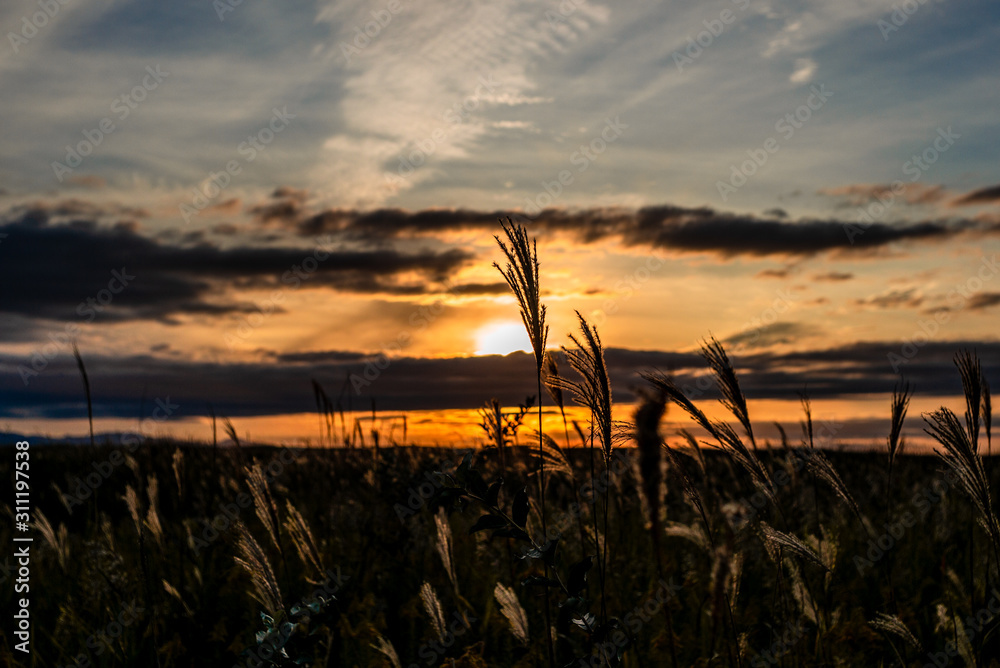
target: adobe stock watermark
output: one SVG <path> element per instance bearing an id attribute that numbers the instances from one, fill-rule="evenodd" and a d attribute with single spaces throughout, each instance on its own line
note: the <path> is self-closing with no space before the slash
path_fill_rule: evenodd
<path id="1" fill-rule="evenodd" d="M 986 605 L 975 613 L 966 617 L 961 627 L 970 645 L 977 636 L 984 631 L 989 624 L 1000 615 L 1000 593 L 995 587 L 991 590 L 992 595 Z M 928 652 L 927 657 L 931 662 L 924 664 L 923 668 L 945 668 L 960 652 L 955 640 L 947 640 L 943 651 L 933 652 Z"/>
<path id="2" fill-rule="evenodd" d="M 792 308 L 797 300 L 789 291 L 780 289 L 775 291 L 776 298 L 756 316 L 752 317 L 741 326 L 737 334 L 729 337 L 729 341 L 737 340 L 729 349 L 729 354 L 738 354 L 750 346 L 759 339 L 763 330 L 767 327 L 777 322 L 780 316 Z M 684 385 L 681 389 L 684 395 L 692 399 L 701 397 L 715 384 L 714 377 L 710 374 L 703 374 L 696 377 L 693 382 Z"/>
<path id="3" fill-rule="evenodd" d="M 752 522 L 769 503 L 767 498 L 763 492 L 757 490 L 752 494 L 736 500 L 731 503 L 740 510 L 739 514 L 734 515 L 734 526 L 738 529 Z M 814 424 L 815 428 L 814 433 L 816 443 L 820 446 L 832 444 L 834 436 L 843 428 L 840 424 L 829 420 Z M 812 449 L 806 447 L 792 449 L 788 456 L 793 459 L 791 466 L 793 473 L 797 474 L 807 467 L 810 461 L 815 455 Z M 791 484 L 794 479 L 784 467 L 776 467 L 772 476 L 773 484 L 771 488 L 773 493 Z"/>
<path id="4" fill-rule="evenodd" d="M 731 353 L 738 353 L 752 346 L 761 336 L 762 331 L 766 328 L 777 323 L 780 316 L 792 309 L 798 300 L 790 291 L 780 289 L 775 292 L 776 296 L 769 306 L 762 310 L 760 314 L 750 319 L 742 325 L 735 336 L 739 340 L 731 349 Z"/>
<path id="5" fill-rule="evenodd" d="M 607 661 L 608 657 L 618 657 L 618 651 L 628 646 L 630 640 L 629 635 L 634 636 L 638 634 L 646 624 L 650 623 L 665 605 L 677 596 L 684 586 L 661 578 L 658 582 L 659 588 L 623 616 L 622 620 L 623 624 L 628 630 L 629 634 L 619 628 L 608 634 L 607 639 L 595 646 L 597 653 L 593 653 L 588 657 L 581 658 L 576 665 L 582 668 L 611 665 Z"/>
<path id="6" fill-rule="evenodd" d="M 38 31 L 46 27 L 71 0 L 36 0 L 40 9 L 29 16 L 23 15 L 19 32 L 8 31 L 7 36 L 15 55 L 19 53 L 21 47 L 25 45 L 38 34 Z"/>
<path id="7" fill-rule="evenodd" d="M 566 24 L 569 17 L 573 14 L 583 5 L 585 0 L 562 0 L 557 8 L 557 11 L 547 10 L 544 15 L 551 28 L 555 29 L 558 26 Z"/>
<path id="8" fill-rule="evenodd" d="M 770 647 L 755 653 L 750 662 L 752 668 L 765 668 L 769 665 L 776 665 L 780 662 L 781 658 L 790 652 L 806 632 L 806 627 L 800 619 L 789 623 L 777 637 Z"/>
<path id="9" fill-rule="evenodd" d="M 72 343 L 81 332 L 80 325 L 69 321 L 64 327 L 62 332 L 48 333 L 49 342 L 31 353 L 26 363 L 18 365 L 18 373 L 26 388 L 31 379 L 44 371 L 48 365 L 60 352 L 72 350 Z M 86 323 L 90 323 L 111 304 L 115 296 L 121 293 L 136 277 L 127 273 L 125 266 L 119 270 L 112 270 L 110 279 L 106 288 L 102 289 L 93 297 L 89 297 L 77 305 L 76 312 Z"/>
<path id="10" fill-rule="evenodd" d="M 717 18 L 707 19 L 702 22 L 705 28 L 693 37 L 687 37 L 688 44 L 683 53 L 677 51 L 673 51 L 673 59 L 679 72 L 683 72 L 684 67 L 692 64 L 701 56 L 703 52 L 713 44 L 715 39 L 721 35 L 727 26 L 735 22 L 736 16 L 732 10 L 726 9 L 720 12 Z M 750 0 L 731 0 L 741 11 L 750 6 Z"/>
<path id="11" fill-rule="evenodd" d="M 958 481 L 956 474 L 950 468 L 945 470 L 943 477 L 933 481 L 914 494 L 910 501 L 909 508 L 899 515 L 895 521 L 883 524 L 884 533 L 868 540 L 867 549 L 864 553 L 854 555 L 853 562 L 858 573 L 861 577 L 896 547 L 907 531 L 917 525 L 917 517 L 924 521 L 935 505 L 941 501 L 947 493 Z"/>
<path id="12" fill-rule="evenodd" d="M 629 125 L 620 121 L 620 116 L 615 116 L 614 120 L 606 117 L 603 127 L 596 137 L 586 144 L 582 144 L 569 157 L 568 162 L 577 168 L 577 173 L 584 173 L 592 163 L 620 138 Z M 551 206 L 561 195 L 564 188 L 572 184 L 575 178 L 571 170 L 561 170 L 551 182 L 543 180 L 541 184 L 543 189 L 534 198 L 526 196 L 523 215 L 530 219 L 534 219 L 547 207 Z"/>
<path id="13" fill-rule="evenodd" d="M 549 518 L 546 532 L 538 544 L 543 544 L 561 538 L 577 519 L 582 516 L 588 505 L 593 506 L 599 498 L 604 497 L 611 489 L 615 477 L 632 468 L 632 460 L 620 450 L 616 450 L 612 453 L 610 467 L 601 471 L 595 479 L 589 479 L 581 485 L 578 491 L 582 504 L 574 501 L 569 504 L 567 510 L 561 511 L 555 516 Z M 516 556 L 520 559 L 528 558 L 535 549 L 533 544 L 523 544 L 516 550 Z"/>
<path id="14" fill-rule="evenodd" d="M 854 245 L 856 237 L 861 235 L 878 219 L 882 218 L 885 214 L 897 201 L 897 197 L 901 196 L 905 190 L 903 180 L 894 180 L 886 191 L 876 193 L 874 202 L 857 210 L 857 217 L 854 222 L 844 223 L 843 227 L 849 242 Z M 912 155 L 910 159 L 902 164 L 902 173 L 910 177 L 909 182 L 916 183 L 956 141 L 961 135 L 952 131 L 950 124 L 947 129 L 937 128 L 937 135 L 921 153 Z"/>
<path id="15" fill-rule="evenodd" d="M 407 490 L 408 494 L 405 505 L 398 502 L 394 504 L 393 508 L 400 522 L 404 523 L 410 517 L 417 514 L 435 495 L 443 486 L 442 476 L 436 476 L 430 471 L 425 471 L 423 478 L 417 486 L 412 486 Z M 456 467 L 452 459 L 448 458 L 440 461 L 435 470 L 447 475 L 452 475 Z"/>
<path id="16" fill-rule="evenodd" d="M 395 174 L 385 173 L 385 179 L 389 184 L 398 187 L 419 168 L 424 165 L 429 157 L 435 154 L 439 146 L 443 145 L 448 140 L 448 129 L 438 126 L 427 137 L 413 143 L 414 148 L 404 155 L 399 155 Z M 493 74 L 479 76 L 477 80 L 478 84 L 472 94 L 466 97 L 460 102 L 456 102 L 443 113 L 442 117 L 452 129 L 465 122 L 468 117 L 479 108 L 483 100 L 494 93 L 503 84 L 494 79 Z"/>
<path id="17" fill-rule="evenodd" d="M 591 314 L 590 322 L 594 325 L 599 326 L 605 323 L 608 315 L 613 315 L 617 313 L 622 302 L 626 302 L 631 299 L 633 295 L 652 279 L 654 273 L 660 270 L 664 263 L 662 259 L 653 256 L 648 258 L 633 271 L 614 284 L 615 295 L 603 301 L 600 308 Z"/>
<path id="18" fill-rule="evenodd" d="M 97 657 L 114 647 L 113 642 L 120 638 L 126 629 L 140 619 L 145 609 L 138 606 L 135 600 L 125 605 L 118 615 L 102 629 L 91 635 L 85 641 L 86 648 L 90 651 L 79 653 L 71 663 L 62 668 L 90 668 L 95 664 L 91 661 L 91 656 Z"/>
<path id="19" fill-rule="evenodd" d="M 443 637 L 423 643 L 418 650 L 418 655 L 427 666 L 434 666 L 444 657 L 449 649 L 454 646 L 458 638 L 467 633 L 473 623 L 480 620 L 470 614 L 462 614 L 457 611 L 452 614 L 452 620 L 446 629 Z M 420 664 L 411 663 L 406 668 L 420 668 Z"/>
<path id="20" fill-rule="evenodd" d="M 776 137 L 768 137 L 760 148 L 746 150 L 749 158 L 738 165 L 733 164 L 728 182 L 716 181 L 716 187 L 723 202 L 728 201 L 729 196 L 735 193 L 768 162 L 769 158 L 780 150 L 781 144 Z M 791 140 L 797 130 L 801 129 L 812 117 L 813 113 L 819 111 L 834 94 L 826 88 L 824 84 L 810 86 L 810 93 L 803 104 L 778 119 L 773 126 L 786 142 Z"/>
<path id="21" fill-rule="evenodd" d="M 431 304 L 425 304 L 418 307 L 411 312 L 407 322 L 410 328 L 400 331 L 395 340 L 383 345 L 380 352 L 372 360 L 367 363 L 360 374 L 354 373 L 349 374 L 349 379 L 357 395 L 361 395 L 363 389 L 368 387 L 379 378 L 384 371 L 391 365 L 392 359 L 389 355 L 399 354 L 413 339 L 415 333 L 425 330 L 442 315 L 445 309 L 445 303 L 439 299 Z M 453 284 L 449 279 L 444 280 L 445 294 L 450 295 L 459 295 L 463 289 L 462 285 Z"/>
<path id="22" fill-rule="evenodd" d="M 237 146 L 236 151 L 244 160 L 230 159 L 222 170 L 217 173 L 213 171 L 194 190 L 194 194 L 189 203 L 179 204 L 179 211 L 186 224 L 190 223 L 191 219 L 211 204 L 231 183 L 233 178 L 241 173 L 244 166 L 250 164 L 274 141 L 275 137 L 288 127 L 290 120 L 296 118 L 295 114 L 288 113 L 286 104 L 280 110 L 276 107 L 272 108 L 272 116 L 264 126 Z"/>
<path id="23" fill-rule="evenodd" d="M 66 153 L 64 162 L 52 161 L 51 166 L 58 182 L 62 183 L 66 175 L 70 174 L 83 163 L 84 159 L 88 156 L 103 142 L 106 137 L 116 131 L 117 127 L 111 116 L 105 116 L 92 129 L 86 128 L 81 131 L 83 138 L 75 145 L 65 145 Z M 115 114 L 120 122 L 125 120 L 139 105 L 146 100 L 151 92 L 157 89 L 170 73 L 161 70 L 159 64 L 145 67 L 146 74 L 141 81 L 127 92 L 113 99 L 110 105 L 110 111 Z"/>
<path id="24" fill-rule="evenodd" d="M 191 535 L 189 539 L 189 545 L 196 555 L 215 541 L 237 522 L 242 511 L 252 507 L 254 502 L 253 497 L 242 491 L 233 502 L 220 504 L 218 513 L 208 520 L 202 519 L 203 526 L 200 537 Z M 278 455 L 262 468 L 265 480 L 269 484 L 284 473 L 287 466 L 294 462 L 294 455 L 286 448 L 282 447 Z"/>
<path id="25" fill-rule="evenodd" d="M 876 21 L 876 26 L 879 30 L 884 41 L 888 41 L 891 34 L 899 30 L 902 26 L 906 24 L 911 16 L 917 12 L 920 7 L 928 3 L 929 0 L 902 0 L 902 2 L 893 5 L 893 10 L 888 16 L 888 20 L 881 18 Z"/>
<path id="26" fill-rule="evenodd" d="M 351 60 L 369 46 L 391 22 L 394 16 L 402 11 L 403 7 L 400 0 L 389 0 L 384 9 L 370 10 L 373 20 L 365 22 L 363 26 L 357 26 L 353 27 L 354 36 L 350 43 L 342 41 L 338 45 L 346 63 L 350 64 Z"/>
<path id="27" fill-rule="evenodd" d="M 283 273 L 280 279 L 283 289 L 272 291 L 270 297 L 261 303 L 255 303 L 256 311 L 244 316 L 234 331 L 227 331 L 223 338 L 231 351 L 249 338 L 253 331 L 260 326 L 279 309 L 285 298 L 285 290 L 296 290 L 318 270 L 320 263 L 325 262 L 333 252 L 332 248 L 333 240 L 330 234 L 315 238 L 316 246 L 312 253 Z"/>
<path id="28" fill-rule="evenodd" d="M 916 331 L 903 343 L 898 352 L 887 352 L 887 359 L 894 372 L 899 373 L 901 367 L 914 358 L 922 347 L 928 343 L 951 318 L 952 312 L 962 310 L 969 299 L 984 288 L 985 284 L 1000 272 L 1000 264 L 995 253 L 990 259 L 983 256 L 976 273 L 965 281 L 957 284 L 945 295 L 949 306 L 934 311 L 927 319 L 918 321 Z"/>

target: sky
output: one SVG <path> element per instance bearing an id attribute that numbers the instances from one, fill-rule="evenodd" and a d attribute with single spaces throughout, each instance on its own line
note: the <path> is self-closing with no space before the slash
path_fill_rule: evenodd
<path id="1" fill-rule="evenodd" d="M 213 414 L 231 419 L 238 432 L 260 440 L 318 439 L 313 380 L 343 409 L 376 414 L 376 425 L 398 437 L 406 414 L 409 441 L 470 444 L 479 438 L 476 409 L 494 396 L 511 409 L 534 393 L 534 367 L 515 303 L 497 270 L 499 218 L 514 215 L 537 240 L 552 350 L 569 345 L 579 314 L 598 327 L 612 373 L 617 412 L 627 420 L 647 369 L 672 372 L 711 413 L 720 415 L 697 349 L 711 335 L 728 347 L 763 432 L 776 438 L 778 421 L 796 441 L 804 388 L 835 442 L 885 443 L 892 387 L 905 380 L 915 389 L 907 437 L 920 443 L 920 411 L 962 406 L 954 353 L 975 348 L 995 386 L 1000 386 L 1000 264 L 999 4 L 984 1 L 722 0 L 696 3 L 504 2 L 170 2 L 20 0 L 0 5 L 0 118 L 0 431 L 57 436 L 87 432 L 86 405 L 71 343 L 76 342 L 89 372 L 97 431 L 137 430 L 205 440 Z M 562 419 L 545 396 L 546 418 L 561 432 Z M 675 410 L 667 424 L 687 426 Z"/>

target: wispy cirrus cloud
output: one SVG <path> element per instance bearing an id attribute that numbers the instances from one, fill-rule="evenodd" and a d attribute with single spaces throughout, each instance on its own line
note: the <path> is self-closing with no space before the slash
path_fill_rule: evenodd
<path id="1" fill-rule="evenodd" d="M 441 2 L 438 8 L 405 4 L 377 36 L 365 40 L 364 50 L 356 53 L 344 48 L 357 42 L 357 28 L 372 19 L 368 3 L 323 3 L 318 19 L 340 27 L 335 38 L 324 48 L 325 58 L 345 68 L 344 96 L 339 103 L 342 126 L 323 142 L 324 155 L 316 173 L 325 184 L 319 191 L 324 200 L 370 207 L 437 177 L 444 162 L 466 159 L 490 134 L 515 132 L 530 126 L 514 115 L 520 107 L 551 103 L 552 97 L 539 92 L 539 82 L 532 76 L 533 64 L 561 53 L 595 27 L 608 21 L 609 11 L 596 2 L 572 3 L 553 9 L 526 2 L 506 1 L 462 7 Z M 565 17 L 563 21 L 550 21 L 546 12 Z"/>

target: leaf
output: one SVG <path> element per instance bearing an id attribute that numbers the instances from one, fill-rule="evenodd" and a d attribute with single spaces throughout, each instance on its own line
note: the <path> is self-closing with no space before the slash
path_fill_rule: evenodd
<path id="1" fill-rule="evenodd" d="M 470 469 L 467 475 L 468 489 L 476 496 L 480 498 L 485 498 L 488 493 L 488 488 L 478 469 Z"/>
<path id="2" fill-rule="evenodd" d="M 552 566 L 554 561 L 554 558 L 559 539 L 557 538 L 547 542 L 545 545 L 540 548 L 535 548 L 528 550 L 522 558 L 543 559 L 547 565 Z"/>
<path id="3" fill-rule="evenodd" d="M 463 498 L 466 492 L 460 488 L 449 487 L 439 491 L 438 497 L 443 505 L 448 508 L 452 508 L 455 502 L 458 501 L 465 500 Z"/>
<path id="4" fill-rule="evenodd" d="M 499 529 L 508 527 L 507 522 L 503 517 L 490 514 L 483 514 L 469 530 L 469 535 L 480 531 L 487 530 Z"/>
<path id="5" fill-rule="evenodd" d="M 586 585 L 586 576 L 593 564 L 593 556 L 587 556 L 582 560 L 575 564 L 570 568 L 567 586 L 567 590 L 570 596 L 574 596 L 582 592 Z"/>
<path id="6" fill-rule="evenodd" d="M 457 483 L 451 475 L 438 471 L 434 471 L 431 475 L 436 482 L 442 487 L 448 489 L 458 487 Z"/>
<path id="7" fill-rule="evenodd" d="M 572 596 L 559 603 L 559 611 L 555 626 L 563 633 L 568 632 L 570 624 L 576 619 L 587 612 L 588 605 L 586 600 L 582 597 Z"/>
<path id="8" fill-rule="evenodd" d="M 472 463 L 473 458 L 473 454 L 471 451 L 466 454 L 456 471 L 456 478 L 460 481 L 464 481 Z"/>
<path id="9" fill-rule="evenodd" d="M 503 479 L 500 478 L 490 486 L 484 498 L 486 504 L 493 508 L 497 508 L 498 497 L 500 489 L 503 484 Z"/>
<path id="10" fill-rule="evenodd" d="M 524 528 L 527 520 L 529 508 L 529 503 L 526 488 L 521 488 L 515 495 L 513 502 L 512 518 L 517 525 Z"/>

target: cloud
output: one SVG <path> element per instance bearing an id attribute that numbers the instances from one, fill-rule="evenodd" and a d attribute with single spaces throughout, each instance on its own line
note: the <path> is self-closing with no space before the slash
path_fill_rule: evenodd
<path id="1" fill-rule="evenodd" d="M 479 211 L 463 209 L 428 209 L 417 211 L 389 208 L 364 211 L 349 209 L 328 209 L 312 212 L 286 200 L 256 207 L 253 213 L 261 223 L 281 225 L 303 236 L 330 233 L 372 242 L 473 230 L 491 234 L 497 230 L 499 219 L 512 216 L 537 234 L 565 233 L 582 245 L 617 239 L 626 246 L 639 246 L 682 253 L 709 253 L 725 257 L 748 256 L 810 256 L 833 251 L 847 253 L 868 251 L 902 241 L 941 241 L 971 228 L 984 226 L 973 221 L 929 221 L 896 224 L 872 223 L 860 234 L 848 235 L 847 226 L 857 224 L 849 221 L 808 219 L 792 221 L 721 212 L 708 207 L 690 208 L 666 205 L 639 208 L 546 209 L 528 217 L 517 211 Z"/>
<path id="2" fill-rule="evenodd" d="M 808 324 L 793 322 L 777 322 L 746 332 L 741 332 L 725 339 L 726 344 L 740 350 L 744 350 L 748 348 L 763 349 L 777 345 L 785 345 L 794 343 L 804 337 L 816 334 L 820 330 Z"/>
<path id="3" fill-rule="evenodd" d="M 954 200 L 952 204 L 956 206 L 975 205 L 987 204 L 995 202 L 1000 202 L 1000 185 L 996 185 L 979 189 L 966 194 Z"/>
<path id="4" fill-rule="evenodd" d="M 761 271 L 756 274 L 756 277 L 761 278 L 775 278 L 782 279 L 787 278 L 792 275 L 793 271 L 787 268 L 781 269 L 766 269 Z"/>
<path id="5" fill-rule="evenodd" d="M 355 351 L 329 350 L 327 351 L 316 351 L 301 353 L 272 353 L 275 361 L 279 363 L 291 363 L 295 364 L 302 363 L 335 362 L 357 362 L 367 360 L 373 356 Z"/>
<path id="6" fill-rule="evenodd" d="M 114 203 L 96 203 L 92 201 L 72 198 L 50 201 L 39 200 L 14 206 L 9 209 L 0 216 L 0 221 L 19 221 L 23 224 L 42 224 L 84 220 L 92 223 L 150 218 L 151 213 L 145 208 L 119 205 Z"/>
<path id="7" fill-rule="evenodd" d="M 817 281 L 832 282 L 840 282 L 850 280 L 854 278 L 854 274 L 841 272 L 829 272 L 824 274 L 819 274 L 813 277 L 813 280 Z"/>
<path id="8" fill-rule="evenodd" d="M 252 310 L 253 305 L 239 303 L 225 296 L 229 288 L 281 288 L 305 285 L 358 293 L 417 294 L 441 291 L 433 284 L 443 282 L 472 259 L 472 254 L 460 249 L 404 251 L 390 248 L 350 250 L 323 240 L 311 246 L 287 247 L 237 245 L 223 248 L 201 240 L 199 235 L 188 238 L 189 245 L 172 244 L 138 234 L 133 225 L 105 226 L 93 220 L 80 220 L 58 225 L 49 224 L 49 216 L 35 208 L 24 212 L 20 218 L 0 226 L 0 232 L 7 235 L 0 249 L 0 284 L 19 287 L 0 292 L 0 312 L 55 319 L 76 319 L 100 309 L 107 320 L 156 319 L 171 322 L 176 314 L 220 314 Z M 493 284 L 470 284 L 466 291 L 494 293 L 499 289 Z M 87 298 L 100 301 L 100 306 L 86 305 Z"/>
<path id="9" fill-rule="evenodd" d="M 880 309 L 889 308 L 916 308 L 925 302 L 925 296 L 917 294 L 916 288 L 911 288 L 904 290 L 894 290 L 881 294 L 855 300 L 855 304 L 863 307 Z"/>
<path id="10" fill-rule="evenodd" d="M 839 200 L 836 208 L 860 207 L 876 200 L 898 202 L 908 205 L 932 205 L 940 203 L 953 195 L 942 185 L 896 182 L 895 184 L 863 183 L 820 189 L 818 194 Z M 895 192 L 892 185 L 896 185 Z"/>
<path id="11" fill-rule="evenodd" d="M 107 183 L 105 179 L 101 177 L 93 175 L 79 175 L 70 177 L 67 179 L 67 183 L 86 189 L 95 190 L 101 190 L 107 187 Z"/>
<path id="12" fill-rule="evenodd" d="M 225 215 L 235 215 L 241 210 L 242 202 L 240 198 L 230 198 L 223 201 L 207 206 L 203 211 L 207 213 L 208 212 Z"/>
<path id="13" fill-rule="evenodd" d="M 985 293 L 979 293 L 972 296 L 965 307 L 970 310 L 980 310 L 992 307 L 1000 304 L 1000 292 L 989 292 Z"/>
<path id="14" fill-rule="evenodd" d="M 406 6 L 362 52 L 348 58 L 340 45 L 355 40 L 354 28 L 371 20 L 369 7 L 363 3 L 322 2 L 318 20 L 336 27 L 339 34 L 329 42 L 325 55 L 346 71 L 338 104 L 339 128 L 323 142 L 325 157 L 316 174 L 327 184 L 323 194 L 334 201 L 360 206 L 378 205 L 436 177 L 443 162 L 470 158 L 493 135 L 524 134 L 521 127 L 496 124 L 523 119 L 511 118 L 510 108 L 552 103 L 552 96 L 538 95 L 537 66 L 569 50 L 573 43 L 606 21 L 611 12 L 595 3 L 566 3 L 570 20 L 548 21 L 545 8 L 521 1 L 460 6 L 446 5 L 435 11 L 414 12 Z M 562 6 L 547 13 L 561 17 Z"/>
<path id="15" fill-rule="evenodd" d="M 809 58 L 799 58 L 795 60 L 795 68 L 789 79 L 790 83 L 801 84 L 808 83 L 813 77 L 818 67 L 816 62 Z"/>
<path id="16" fill-rule="evenodd" d="M 356 406 L 367 406 L 374 395 L 381 410 L 476 408 L 494 395 L 505 404 L 515 404 L 534 392 L 532 356 L 522 353 L 500 356 L 448 358 L 394 358 L 369 385 L 359 382 L 360 394 L 356 394 L 348 375 L 361 377 L 371 355 L 346 351 L 319 351 L 282 358 L 282 362 L 226 363 L 159 358 L 148 355 L 129 356 L 86 354 L 91 385 L 102 389 L 95 396 L 95 416 L 135 417 L 142 396 L 168 397 L 178 406 L 177 417 L 205 415 L 207 404 L 232 417 L 314 412 L 315 406 L 310 377 L 334 379 L 326 391 L 334 397 L 341 386 Z M 777 354 L 770 352 L 734 355 L 733 361 L 748 399 L 796 399 L 805 386 L 813 398 L 850 398 L 890 392 L 899 379 L 888 360 L 891 353 L 899 354 L 899 341 L 889 342 L 861 342 L 833 348 Z M 51 361 L 51 369 L 24 386 L 16 372 L 0 375 L 0 417 L 78 417 L 86 414 L 73 358 L 66 354 Z M 605 355 L 617 402 L 635 401 L 634 388 L 642 384 L 639 371 L 657 369 L 671 373 L 696 401 L 716 400 L 713 383 L 703 391 L 698 381 L 708 370 L 700 355 L 690 352 L 650 351 L 609 348 Z M 919 396 L 961 396 L 961 382 L 951 360 L 957 350 L 976 347 L 986 369 L 1000 367 L 1000 341 L 947 341 L 927 343 L 902 367 Z M 0 367 L 15 369 L 25 360 L 0 353 Z"/>

